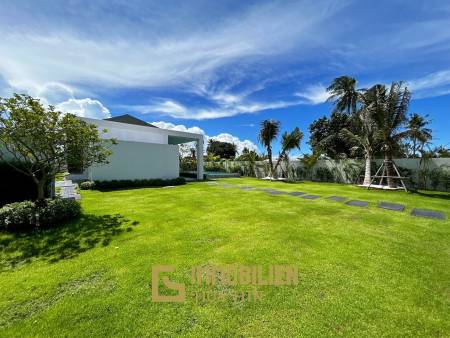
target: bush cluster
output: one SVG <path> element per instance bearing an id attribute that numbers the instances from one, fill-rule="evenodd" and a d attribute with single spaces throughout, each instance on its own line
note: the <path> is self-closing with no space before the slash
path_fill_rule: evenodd
<path id="1" fill-rule="evenodd" d="M 91 190 L 95 188 L 95 182 L 93 181 L 84 181 L 79 184 L 80 189 L 83 190 Z"/>
<path id="2" fill-rule="evenodd" d="M 181 177 L 177 177 L 179 178 L 163 180 L 165 179 L 148 179 L 126 180 L 122 180 L 100 181 L 95 181 L 95 187 L 98 189 L 110 190 L 117 189 L 125 188 L 144 187 L 157 187 L 170 186 L 181 185 L 185 184 L 185 179 Z"/>
<path id="3" fill-rule="evenodd" d="M 77 217 L 81 214 L 81 208 L 79 202 L 69 199 L 56 199 L 52 200 L 48 199 L 43 204 L 43 206 L 37 206 L 35 202 L 29 201 L 17 202 L 5 205 L 0 210 L 0 229 L 12 231 L 25 230 L 29 230 L 35 228 L 39 220 L 39 226 L 43 228 L 48 228 L 60 226 L 68 221 Z"/>

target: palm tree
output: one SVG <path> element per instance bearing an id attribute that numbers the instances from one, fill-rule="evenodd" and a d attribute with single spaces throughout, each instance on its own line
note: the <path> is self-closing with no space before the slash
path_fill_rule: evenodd
<path id="1" fill-rule="evenodd" d="M 414 112 L 410 117 L 407 123 L 407 128 L 408 136 L 411 140 L 412 144 L 412 157 L 416 157 L 417 150 L 422 153 L 424 147 L 432 138 L 432 130 L 426 127 L 431 121 L 427 119 L 429 115 L 422 116 Z"/>
<path id="2" fill-rule="evenodd" d="M 373 120 L 369 110 L 365 106 L 356 113 L 354 121 L 355 125 L 354 130 L 358 132 L 353 132 L 345 128 L 341 131 L 342 137 L 346 138 L 357 144 L 353 150 L 357 150 L 360 146 L 363 149 L 365 158 L 365 173 L 364 178 L 363 185 L 369 185 L 371 182 L 371 161 L 374 150 L 376 143 L 376 133 L 377 129 L 375 121 Z M 365 102 L 364 96 L 362 96 L 362 101 Z"/>
<path id="3" fill-rule="evenodd" d="M 327 89 L 327 91 L 330 95 L 328 101 L 334 102 L 338 111 L 341 112 L 347 111 L 348 114 L 356 112 L 359 95 L 358 91 L 356 88 L 357 82 L 354 78 L 347 76 L 340 76 L 342 77 L 335 78 Z"/>
<path id="4" fill-rule="evenodd" d="M 388 179 L 388 185 L 392 188 L 396 187 L 394 179 L 395 174 L 392 160 L 394 152 L 402 138 L 408 136 L 408 132 L 402 132 L 399 130 L 404 124 L 406 120 L 406 114 L 408 109 L 410 98 L 410 93 L 406 87 L 404 87 L 402 82 L 393 82 L 388 90 L 385 85 L 376 85 L 369 89 L 365 95 L 367 102 L 367 108 L 375 122 L 377 127 L 377 137 L 381 142 L 382 149 L 384 156 Z"/>
<path id="5" fill-rule="evenodd" d="M 274 171 L 272 159 L 272 148 L 271 143 L 277 138 L 280 128 L 280 122 L 275 120 L 265 120 L 261 122 L 260 129 L 258 137 L 259 142 L 267 149 L 267 153 L 269 162 L 270 170 L 270 176 L 274 178 Z"/>
<path id="6" fill-rule="evenodd" d="M 281 144 L 282 144 L 281 150 L 274 168 L 274 171 L 276 174 L 278 166 L 280 165 L 281 161 L 287 159 L 290 151 L 294 149 L 300 149 L 301 139 L 302 141 L 303 135 L 303 134 L 297 126 L 291 133 L 285 132 L 282 136 L 282 140 Z"/>

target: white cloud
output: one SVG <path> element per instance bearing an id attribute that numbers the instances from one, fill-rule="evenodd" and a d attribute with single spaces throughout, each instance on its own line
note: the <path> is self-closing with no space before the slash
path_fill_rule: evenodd
<path id="1" fill-rule="evenodd" d="M 257 146 L 251 141 L 246 139 L 247 140 L 240 140 L 239 138 L 228 133 L 221 133 L 215 136 L 209 137 L 209 139 L 213 139 L 218 141 L 231 143 L 236 145 L 238 154 L 241 154 L 244 148 L 248 148 L 250 150 L 259 151 Z"/>
<path id="2" fill-rule="evenodd" d="M 205 131 L 200 128 L 196 126 L 192 127 L 187 127 L 183 125 L 176 125 L 172 123 L 162 121 L 158 121 L 156 122 L 151 122 L 151 124 L 159 128 L 173 130 L 187 132 L 195 133 L 205 135 Z"/>
<path id="3" fill-rule="evenodd" d="M 448 94 L 450 91 L 450 70 L 444 70 L 428 74 L 422 77 L 407 81 L 407 86 L 413 93 L 415 98 L 420 98 L 438 96 Z"/>
<path id="4" fill-rule="evenodd" d="M 320 84 L 316 84 L 308 87 L 303 91 L 301 92 L 297 92 L 295 95 L 301 98 L 306 99 L 306 103 L 313 104 L 317 104 L 324 103 L 328 99 L 329 95 L 326 90 L 326 89 L 327 88 Z"/>
<path id="5" fill-rule="evenodd" d="M 74 114 L 81 117 L 87 117 L 101 119 L 112 117 L 110 111 L 99 101 L 88 98 L 80 99 L 74 99 L 72 98 L 56 105 L 56 109 L 65 112 Z"/>
<path id="6" fill-rule="evenodd" d="M 40 98 L 45 100 L 48 104 L 55 105 L 70 99 L 74 99 L 74 90 L 69 87 L 60 83 L 52 82 L 43 85 L 37 92 L 36 95 Z"/>
<path id="7" fill-rule="evenodd" d="M 242 140 L 238 137 L 235 136 L 228 133 L 221 133 L 215 136 L 207 136 L 204 130 L 196 126 L 191 127 L 187 127 L 184 125 L 176 125 L 172 123 L 168 122 L 160 121 L 155 122 L 151 122 L 151 124 L 163 129 L 182 131 L 200 134 L 204 135 L 204 151 L 205 153 L 209 138 L 210 139 L 218 140 L 218 141 L 231 143 L 235 144 L 239 155 L 245 147 L 251 150 L 259 151 L 258 147 L 251 141 L 246 139 Z"/>

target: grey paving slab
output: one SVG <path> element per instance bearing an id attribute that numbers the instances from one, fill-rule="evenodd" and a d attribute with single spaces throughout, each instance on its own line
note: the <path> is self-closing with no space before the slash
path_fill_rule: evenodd
<path id="1" fill-rule="evenodd" d="M 304 196 L 300 196 L 305 199 L 314 200 L 320 198 L 320 196 L 318 195 L 302 195 Z"/>
<path id="2" fill-rule="evenodd" d="M 285 194 L 285 192 L 277 190 L 266 190 L 266 192 L 272 195 L 280 195 Z"/>
<path id="3" fill-rule="evenodd" d="M 339 202 L 346 200 L 346 198 L 345 197 L 337 196 L 331 196 L 326 199 Z"/>
<path id="4" fill-rule="evenodd" d="M 350 206 L 364 207 L 368 206 L 368 202 L 367 201 L 355 200 L 351 200 L 345 203 Z"/>
<path id="5" fill-rule="evenodd" d="M 292 192 L 290 192 L 289 195 L 296 196 L 306 195 L 305 194 L 307 193 L 296 191 Z"/>
<path id="6" fill-rule="evenodd" d="M 445 220 L 445 215 L 443 212 L 430 210 L 414 208 L 411 212 L 411 215 L 419 217 L 431 218 Z"/>
<path id="7" fill-rule="evenodd" d="M 392 203 L 388 202 L 381 202 L 378 204 L 378 208 L 379 208 L 396 211 L 404 211 L 405 207 L 405 205 L 401 204 Z"/>
<path id="8" fill-rule="evenodd" d="M 256 188 L 249 186 L 240 186 L 242 187 L 238 187 L 242 190 L 248 190 L 246 191 L 250 190 L 254 190 Z"/>

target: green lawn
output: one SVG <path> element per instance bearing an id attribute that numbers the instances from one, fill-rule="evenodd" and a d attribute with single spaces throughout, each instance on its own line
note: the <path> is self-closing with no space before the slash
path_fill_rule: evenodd
<path id="1" fill-rule="evenodd" d="M 369 191 L 356 187 L 336 184 L 267 182 L 241 178 L 223 180 L 235 184 L 271 187 L 288 191 L 297 190 L 324 196 L 338 195 L 370 201 L 369 208 L 358 208 L 322 199 L 311 201 L 287 195 L 273 196 L 257 191 L 246 191 L 194 183 L 169 189 L 159 188 L 126 190 L 110 192 L 82 191 L 83 219 L 58 229 L 26 235 L 0 234 L 0 336 L 74 336 L 192 336 L 282 336 L 450 336 L 450 194 Z M 299 266 L 300 280 L 297 286 L 261 286 L 262 300 L 255 302 L 216 299 L 196 301 L 191 297 L 190 270 L 191 266 L 234 264 L 254 265 L 287 264 Z M 176 269 L 169 279 L 186 283 L 188 297 L 185 303 L 152 303 L 151 298 L 151 267 L 156 264 L 174 264 Z M 418 218 L 408 214 L 414 206 L 446 212 L 446 221 Z M 376 201 L 402 202 L 408 206 L 405 213 L 376 209 Z M 203 290 L 214 290 L 220 286 L 204 286 Z"/>

